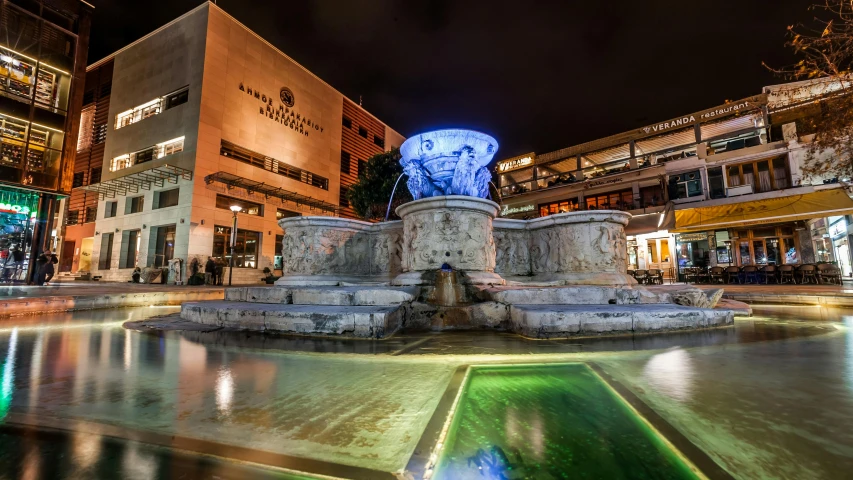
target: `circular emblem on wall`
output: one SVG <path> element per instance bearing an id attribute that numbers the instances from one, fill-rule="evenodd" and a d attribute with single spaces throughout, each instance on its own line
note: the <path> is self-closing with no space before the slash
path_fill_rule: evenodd
<path id="1" fill-rule="evenodd" d="M 288 107 L 293 107 L 295 103 L 295 97 L 293 93 L 290 89 L 286 87 L 282 87 L 280 91 L 280 98 L 282 102 Z"/>

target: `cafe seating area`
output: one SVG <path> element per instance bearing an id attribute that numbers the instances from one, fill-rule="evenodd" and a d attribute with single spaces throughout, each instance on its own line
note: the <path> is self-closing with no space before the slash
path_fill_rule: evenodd
<path id="1" fill-rule="evenodd" d="M 759 265 L 700 267 L 680 267 L 679 272 L 679 280 L 686 283 L 699 284 L 799 284 L 830 285 L 842 285 L 842 272 L 835 264 L 804 264 L 802 265 Z M 642 270 L 636 270 L 633 275 L 640 283 L 649 284 L 649 282 L 637 277 L 636 272 L 646 272 Z"/>

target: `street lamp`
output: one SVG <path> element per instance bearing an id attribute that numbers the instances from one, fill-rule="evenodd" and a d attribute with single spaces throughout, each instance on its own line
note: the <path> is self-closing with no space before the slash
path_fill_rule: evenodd
<path id="1" fill-rule="evenodd" d="M 230 249 L 231 253 L 229 261 L 229 286 L 233 285 L 232 284 L 233 270 L 234 262 L 236 239 L 237 231 L 237 213 L 242 211 L 242 207 L 238 205 L 233 205 L 229 207 L 233 214 L 232 227 L 231 231 L 230 242 Z"/>

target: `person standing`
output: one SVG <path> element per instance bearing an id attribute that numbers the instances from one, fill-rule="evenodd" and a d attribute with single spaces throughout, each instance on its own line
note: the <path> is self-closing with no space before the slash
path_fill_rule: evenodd
<path id="1" fill-rule="evenodd" d="M 47 260 L 45 267 L 45 272 L 44 285 L 51 281 L 54 276 L 55 272 L 55 266 L 58 262 L 58 259 L 56 255 L 49 251 L 45 253 Z"/>
<path id="2" fill-rule="evenodd" d="M 217 279 L 216 264 L 213 260 L 212 257 L 208 257 L 205 266 L 205 274 L 209 274 L 211 276 L 208 278 L 206 278 L 206 283 L 213 285 L 217 285 Z"/>
<path id="3" fill-rule="evenodd" d="M 43 252 L 38 255 L 36 262 L 36 285 L 42 286 L 44 283 L 46 275 L 46 266 L 49 262 L 48 252 Z"/>

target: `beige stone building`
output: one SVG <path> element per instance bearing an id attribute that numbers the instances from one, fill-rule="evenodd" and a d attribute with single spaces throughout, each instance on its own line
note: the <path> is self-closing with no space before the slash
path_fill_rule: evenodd
<path id="1" fill-rule="evenodd" d="M 84 107 L 80 148 L 90 148 L 89 165 L 77 165 L 81 170 L 98 168 L 99 177 L 76 188 L 66 212 L 66 219 L 89 220 L 87 228 L 66 228 L 62 251 L 90 259 L 64 263 L 81 271 L 85 264 L 93 276 L 119 281 L 128 280 L 134 267 L 167 266 L 171 259 L 183 259 L 184 273 L 195 258 L 203 266 L 209 255 L 228 263 L 232 216 L 231 205 L 239 205 L 234 282 L 257 282 L 265 266 L 273 270 L 280 267 L 281 232 L 276 220 L 295 215 L 352 215 L 345 200 L 346 187 L 355 181 L 361 162 L 373 154 L 401 145 L 404 138 L 213 4 L 206 3 L 90 67 L 91 95 Z M 106 80 L 95 74 L 100 69 L 112 71 Z"/>

